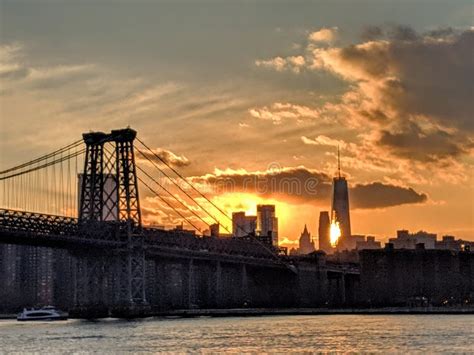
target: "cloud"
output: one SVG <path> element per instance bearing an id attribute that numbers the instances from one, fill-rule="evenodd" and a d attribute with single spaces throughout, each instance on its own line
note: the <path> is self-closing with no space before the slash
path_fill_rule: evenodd
<path id="1" fill-rule="evenodd" d="M 279 124 L 283 121 L 288 119 L 297 121 L 309 119 L 315 119 L 319 117 L 319 110 L 311 108 L 307 106 L 288 103 L 284 103 L 276 102 L 269 107 L 265 106 L 261 108 L 255 108 L 249 109 L 249 112 L 252 117 L 264 120 L 270 120 L 275 124 Z"/>
<path id="2" fill-rule="evenodd" d="M 472 63 L 472 49 L 474 45 L 474 31 L 470 30 L 459 33 L 454 38 L 446 39 L 443 32 L 439 32 L 440 37 L 433 39 L 433 31 L 424 36 L 417 34 L 409 28 L 398 27 L 392 38 L 366 42 L 342 48 L 319 49 L 313 52 L 317 68 L 331 71 L 349 81 L 356 82 L 359 93 L 368 101 L 370 97 L 372 109 L 378 110 L 391 120 L 416 120 L 416 116 L 424 116 L 443 126 L 463 129 L 474 130 L 472 93 L 474 89 L 474 67 Z"/>
<path id="3" fill-rule="evenodd" d="M 337 31 L 338 31 L 337 27 L 332 27 L 334 28 L 322 28 L 309 34 L 308 39 L 313 42 L 331 43 L 332 42 L 337 38 Z"/>
<path id="4" fill-rule="evenodd" d="M 339 117 L 338 122 L 362 135 L 370 136 L 367 144 L 399 165 L 404 165 L 403 161 L 423 163 L 420 170 L 448 178 L 444 171 L 450 165 L 457 170 L 455 175 L 465 180 L 467 175 L 459 164 L 453 164 L 454 160 L 471 153 L 474 146 L 472 138 L 474 131 L 474 103 L 472 96 L 474 89 L 474 66 L 472 62 L 472 49 L 474 45 L 474 29 L 458 31 L 448 27 L 419 34 L 408 26 L 395 26 L 385 27 L 371 26 L 364 30 L 362 42 L 341 47 L 337 46 L 320 47 L 308 44 L 305 50 L 305 70 L 329 72 L 347 81 L 347 91 L 337 100 L 315 108 L 320 118 Z M 319 140 L 313 140 L 305 136 L 302 140 L 306 145 L 325 145 Z M 267 109 L 266 116 L 276 115 L 274 111 Z"/>
<path id="5" fill-rule="evenodd" d="M 176 167 L 185 167 L 190 165 L 191 163 L 188 158 L 183 155 L 179 155 L 172 152 L 172 151 L 161 148 L 152 149 L 152 152 L 146 151 L 139 153 L 137 157 L 140 161 L 149 163 L 148 158 L 156 163 L 161 164 L 161 160 L 167 164 Z M 144 154 L 146 158 L 143 157 Z M 155 157 L 158 156 L 159 158 Z"/>
<path id="6" fill-rule="evenodd" d="M 370 25 L 365 27 L 364 28 L 361 34 L 361 38 L 366 41 L 370 41 L 378 39 L 384 36 L 384 32 L 383 27 Z"/>
<path id="7" fill-rule="evenodd" d="M 332 178 L 326 173 L 301 166 L 280 168 L 275 165 L 264 171 L 249 172 L 245 170 L 236 170 L 228 169 L 223 171 L 217 170 L 213 173 L 202 176 L 190 177 L 191 181 L 207 191 L 216 195 L 237 192 L 253 193 L 265 198 L 279 199 L 289 203 L 300 204 L 312 204 L 329 206 L 332 189 Z M 406 204 L 422 203 L 427 200 L 426 194 L 416 192 L 411 188 L 380 182 L 374 182 L 369 184 L 356 184 L 350 187 L 351 204 L 352 208 L 383 208 Z"/>
<path id="8" fill-rule="evenodd" d="M 25 53 L 25 49 L 20 43 L 13 43 L 0 46 L 0 76 L 4 81 L 4 85 L 7 85 L 9 89 L 19 88 L 20 87 L 39 90 L 60 88 L 68 84 L 87 80 L 98 76 L 98 68 L 90 64 L 68 65 L 46 66 L 33 66 L 26 64 L 24 59 Z"/>
<path id="9" fill-rule="evenodd" d="M 256 60 L 255 63 L 256 66 L 263 67 L 275 70 L 281 72 L 286 70 L 290 70 L 296 73 L 300 73 L 301 69 L 305 66 L 305 58 L 300 55 L 296 56 L 290 56 L 285 58 L 281 57 L 276 57 L 269 60 Z"/>
<path id="10" fill-rule="evenodd" d="M 409 188 L 376 182 L 368 184 L 359 184 L 350 189 L 350 197 L 353 204 L 359 208 L 364 209 L 383 208 L 406 204 L 413 204 L 427 202 L 427 195 L 423 193 L 419 193 L 411 188 Z"/>
<path id="11" fill-rule="evenodd" d="M 437 129 L 428 132 L 424 131 L 417 125 L 413 123 L 399 132 L 390 132 L 383 129 L 379 143 L 389 149 L 397 155 L 409 159 L 427 162 L 435 162 L 442 158 L 450 156 L 457 157 L 468 152 L 468 149 L 473 147 L 473 143 L 469 143 L 458 142 L 457 137 L 445 131 Z"/>
<path id="12" fill-rule="evenodd" d="M 322 135 L 318 135 L 315 139 L 311 139 L 305 136 L 302 136 L 301 139 L 302 140 L 304 144 L 311 145 L 322 145 L 329 146 L 345 148 L 346 144 L 343 140 L 338 140 Z"/>

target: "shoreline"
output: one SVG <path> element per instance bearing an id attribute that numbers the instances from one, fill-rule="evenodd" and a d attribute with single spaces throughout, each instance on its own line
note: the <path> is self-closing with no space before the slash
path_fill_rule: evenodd
<path id="1" fill-rule="evenodd" d="M 265 308 L 248 308 L 226 309 L 183 309 L 164 311 L 152 311 L 138 318 L 161 317 L 191 318 L 198 317 L 250 317 L 288 315 L 421 315 L 425 314 L 438 315 L 446 314 L 447 315 L 456 315 L 463 314 L 470 315 L 474 314 L 474 307 L 458 308 L 430 307 L 412 307 L 382 307 L 380 308 L 342 308 L 338 309 L 334 308 L 283 308 L 279 309 Z M 0 320 L 16 319 L 17 314 L 0 314 Z M 84 319 L 72 317 L 68 319 Z"/>
<path id="2" fill-rule="evenodd" d="M 430 307 L 432 308 L 416 308 L 394 307 L 389 307 L 385 308 L 343 308 L 339 309 L 319 308 L 289 308 L 277 309 L 257 308 L 235 309 L 191 309 L 177 310 L 162 312 L 152 312 L 153 316 L 162 317 L 207 317 L 224 317 L 247 316 L 291 315 L 343 315 L 360 314 L 360 315 L 387 314 L 474 314 L 474 308 L 458 308 L 454 309 Z"/>

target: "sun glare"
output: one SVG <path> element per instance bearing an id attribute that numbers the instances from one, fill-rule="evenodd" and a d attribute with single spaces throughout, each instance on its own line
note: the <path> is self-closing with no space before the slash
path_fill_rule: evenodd
<path id="1" fill-rule="evenodd" d="M 339 222 L 338 222 L 335 220 L 334 219 L 331 223 L 330 228 L 330 242 L 333 247 L 334 247 L 337 245 L 338 239 L 339 239 L 341 235 L 341 231 L 339 226 Z"/>

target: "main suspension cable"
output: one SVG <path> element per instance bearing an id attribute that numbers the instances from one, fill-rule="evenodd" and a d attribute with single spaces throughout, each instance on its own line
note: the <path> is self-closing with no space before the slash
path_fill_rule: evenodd
<path id="1" fill-rule="evenodd" d="M 42 161 L 50 158 L 65 151 L 78 146 L 79 145 L 83 142 L 82 140 L 78 140 L 68 145 L 50 153 L 44 155 L 40 157 L 21 164 L 17 166 L 7 169 L 3 171 L 0 171 L 0 174 L 4 174 L 13 171 L 17 170 Z"/>
<path id="2" fill-rule="evenodd" d="M 181 191 L 198 206 L 210 217 L 218 224 L 220 225 L 220 222 L 206 209 L 198 202 L 186 191 L 171 177 L 164 171 L 151 159 L 144 153 L 138 148 L 135 149 L 146 159 L 159 171 L 165 176 Z M 226 231 L 230 233 L 230 232 L 223 224 L 222 226 Z"/>
<path id="3" fill-rule="evenodd" d="M 25 174 L 51 166 L 55 164 L 60 163 L 69 159 L 71 159 L 82 154 L 87 150 L 85 148 L 81 150 L 70 154 L 66 156 L 63 156 L 58 159 L 53 160 L 45 163 L 41 165 L 38 165 L 34 167 L 27 170 L 20 171 L 20 172 L 1 177 L 0 176 L 0 181 L 9 179 L 13 177 L 19 176 Z"/>
<path id="4" fill-rule="evenodd" d="M 177 175 L 179 177 L 188 185 L 215 208 L 223 215 L 229 220 L 232 221 L 232 219 L 218 206 L 196 188 L 185 178 L 177 171 L 172 167 L 163 159 L 158 155 L 149 147 L 141 140 L 137 137 L 136 138 L 138 142 L 139 142 L 147 149 L 158 159 Z"/>
<path id="5" fill-rule="evenodd" d="M 209 227 L 211 226 L 200 216 L 188 206 L 181 201 L 169 191 L 161 184 L 143 169 L 137 165 L 137 169 L 141 171 L 144 174 L 156 184 L 162 188 L 166 193 L 179 203 L 186 209 L 189 211 L 196 217 Z"/>
<path id="6" fill-rule="evenodd" d="M 186 217 L 167 201 L 155 191 L 145 182 L 138 176 L 137 179 L 145 186 L 162 201 L 167 205 L 182 218 L 186 221 L 194 228 L 198 231 L 200 232 L 200 229 L 196 226 Z"/>

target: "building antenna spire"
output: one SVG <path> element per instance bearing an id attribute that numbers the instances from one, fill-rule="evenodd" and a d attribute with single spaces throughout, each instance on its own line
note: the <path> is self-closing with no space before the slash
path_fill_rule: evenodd
<path id="1" fill-rule="evenodd" d="M 341 178 L 341 174 L 340 169 L 341 171 L 340 164 L 340 149 L 338 144 L 338 151 L 337 149 L 338 157 L 338 177 Z"/>

